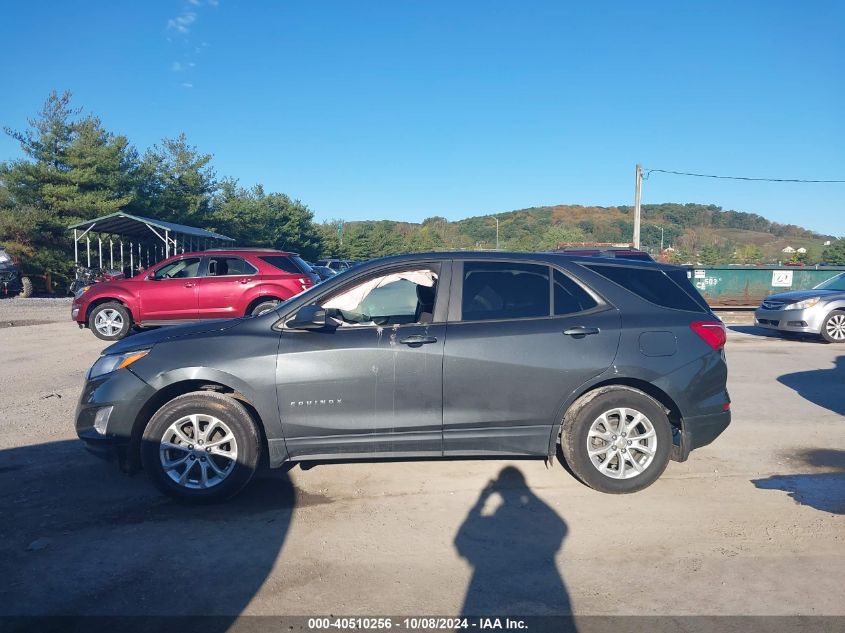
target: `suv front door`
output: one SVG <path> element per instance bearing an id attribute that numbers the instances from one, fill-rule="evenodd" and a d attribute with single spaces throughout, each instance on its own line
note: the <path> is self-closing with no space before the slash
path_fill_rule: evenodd
<path id="1" fill-rule="evenodd" d="M 438 456 L 442 454 L 442 366 L 448 286 L 448 263 L 433 262 L 384 269 L 360 276 L 314 300 L 342 325 L 319 332 L 282 328 L 277 369 L 277 390 L 287 449 L 292 458 L 329 459 L 335 457 L 369 457 L 380 454 L 403 456 Z"/>
<path id="2" fill-rule="evenodd" d="M 184 257 L 167 263 L 157 268 L 145 278 L 139 293 L 141 322 L 196 320 L 198 316 L 198 286 L 201 261 L 199 257 Z"/>
<path id="3" fill-rule="evenodd" d="M 606 370 L 614 361 L 620 334 L 620 319 L 617 311 L 603 303 L 599 297 L 564 273 L 544 263 L 495 260 L 454 262 L 447 338 L 444 351 L 444 455 L 547 454 L 552 425 L 560 414 L 559 409 L 565 398 L 586 381 Z"/>

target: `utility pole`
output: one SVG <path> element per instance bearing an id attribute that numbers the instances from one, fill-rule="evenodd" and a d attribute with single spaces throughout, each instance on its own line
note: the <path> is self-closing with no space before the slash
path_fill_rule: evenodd
<path id="1" fill-rule="evenodd" d="M 633 246 L 639 250 L 641 243 L 640 235 L 641 221 L 641 199 L 642 177 L 642 168 L 640 164 L 636 164 L 635 190 L 634 213 Z"/>
<path id="2" fill-rule="evenodd" d="M 499 248 L 499 222 L 498 218 L 494 217 L 494 219 L 496 223 L 496 250 L 500 249 Z"/>

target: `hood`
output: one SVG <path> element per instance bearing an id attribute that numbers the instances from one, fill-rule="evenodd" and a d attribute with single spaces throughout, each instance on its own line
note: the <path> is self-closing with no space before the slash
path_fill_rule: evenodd
<path id="1" fill-rule="evenodd" d="M 140 349 L 145 349 L 167 340 L 205 334 L 211 332 L 218 332 L 230 329 L 244 322 L 248 317 L 239 318 L 205 320 L 200 322 L 183 325 L 165 326 L 130 336 L 106 348 L 103 353 L 107 354 L 122 353 Z"/>
<path id="2" fill-rule="evenodd" d="M 810 289 L 806 290 L 798 290 L 779 293 L 771 295 L 765 298 L 765 301 L 781 301 L 785 303 L 792 303 L 816 297 L 822 297 L 834 294 L 840 294 L 839 291 L 835 291 L 816 289 Z"/>

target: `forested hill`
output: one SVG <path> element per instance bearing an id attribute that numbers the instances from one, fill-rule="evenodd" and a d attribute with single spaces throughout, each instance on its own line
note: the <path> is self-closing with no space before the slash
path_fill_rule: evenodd
<path id="1" fill-rule="evenodd" d="M 513 250 L 535 250 L 555 248 L 560 242 L 630 242 L 633 232 L 633 210 L 631 206 L 605 207 L 558 205 L 522 209 L 450 222 L 439 216 L 428 218 L 419 224 L 393 221 L 351 222 L 345 224 L 343 251 L 349 257 L 366 257 L 373 253 L 383 254 L 405 250 L 423 250 L 443 248 L 494 248 L 496 244 L 496 219 L 499 219 L 499 247 Z M 751 263 L 783 260 L 782 249 L 787 246 L 807 248 L 809 256 L 822 254 L 824 241 L 832 238 L 797 226 L 774 223 L 757 214 L 723 209 L 715 205 L 666 203 L 642 205 L 642 244 L 644 248 L 657 250 L 660 246 L 662 229 L 664 247 L 672 246 L 677 253 L 676 258 L 692 258 L 704 249 L 706 257 L 727 261 L 746 259 Z"/>

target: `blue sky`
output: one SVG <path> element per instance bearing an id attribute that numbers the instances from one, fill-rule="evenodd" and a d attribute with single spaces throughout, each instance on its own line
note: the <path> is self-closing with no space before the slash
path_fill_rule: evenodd
<path id="1" fill-rule="evenodd" d="M 451 219 L 545 204 L 631 204 L 635 164 L 673 170 L 761 177 L 844 179 L 845 171 L 845 2 L 624 2 L 459 1 L 307 2 L 226 0 L 91 2 L 6 2 L 0 29 L 0 70 L 5 81 L 0 100 L 0 124 L 22 129 L 52 89 L 73 91 L 77 104 L 100 116 L 110 130 L 126 134 L 140 149 L 184 131 L 192 143 L 213 154 L 217 172 L 299 198 L 315 211 L 317 218 L 420 220 L 437 213 Z M 643 202 L 699 202 L 759 213 L 773 220 L 845 236 L 845 185 L 728 182 L 654 174 L 644 185 Z M 0 138 L 0 160 L 20 156 L 15 142 Z"/>

